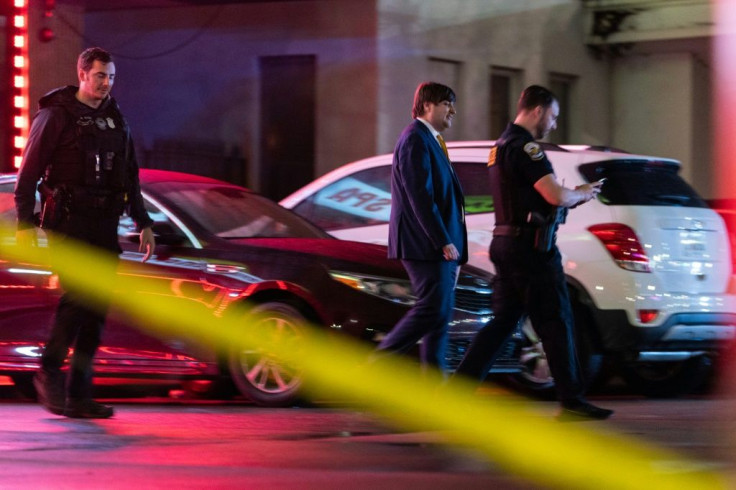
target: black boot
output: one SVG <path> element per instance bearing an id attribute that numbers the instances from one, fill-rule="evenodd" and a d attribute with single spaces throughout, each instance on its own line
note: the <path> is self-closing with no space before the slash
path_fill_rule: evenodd
<path id="1" fill-rule="evenodd" d="M 63 415 L 65 408 L 65 374 L 60 371 L 54 372 L 50 372 L 40 368 L 33 379 L 33 384 L 36 390 L 38 396 L 38 400 L 50 413 L 58 415 Z"/>
<path id="2" fill-rule="evenodd" d="M 75 399 L 69 398 L 66 403 L 66 406 L 63 413 L 66 417 L 75 418 L 93 418 L 98 419 L 109 418 L 113 416 L 114 411 L 112 407 L 101 404 L 89 398 L 81 399 Z"/>
<path id="3" fill-rule="evenodd" d="M 562 402 L 561 409 L 557 418 L 561 421 L 603 420 L 609 418 L 615 411 L 598 407 L 584 400 L 576 400 L 578 399 Z"/>

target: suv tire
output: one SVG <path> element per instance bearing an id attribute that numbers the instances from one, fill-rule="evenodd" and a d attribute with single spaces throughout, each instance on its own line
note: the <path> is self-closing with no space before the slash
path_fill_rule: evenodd
<path id="1" fill-rule="evenodd" d="M 648 397 L 659 398 L 675 397 L 689 393 L 705 383 L 712 373 L 712 362 L 708 356 L 702 355 L 687 360 L 674 362 L 630 362 L 622 363 L 620 367 L 621 374 L 628 385 L 639 393 Z"/>

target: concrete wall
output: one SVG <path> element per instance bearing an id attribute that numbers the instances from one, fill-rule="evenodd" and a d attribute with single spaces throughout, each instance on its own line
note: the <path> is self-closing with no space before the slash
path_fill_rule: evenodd
<path id="1" fill-rule="evenodd" d="M 60 86 L 69 85 L 78 85 L 78 80 L 76 72 L 76 64 L 78 55 L 84 48 L 83 41 L 79 35 L 84 29 L 84 11 L 79 7 L 60 4 L 57 9 L 57 16 L 48 19 L 43 16 L 43 2 L 30 2 L 28 18 L 29 46 L 29 57 L 31 61 L 29 68 L 29 92 L 31 115 L 35 112 L 39 98 L 49 91 Z M 39 42 L 37 34 L 42 27 L 51 27 L 55 33 L 55 37 L 53 41 L 46 43 Z"/>
<path id="2" fill-rule="evenodd" d="M 419 82 L 430 79 L 450 84 L 458 95 L 456 124 L 447 133 L 448 140 L 466 140 L 496 138 L 489 132 L 490 70 L 493 65 L 521 71 L 521 87 L 534 83 L 548 85 L 550 73 L 565 74 L 577 79 L 573 96 L 571 114 L 562 115 L 570 119 L 570 143 L 610 144 L 608 61 L 596 59 L 583 44 L 580 2 L 573 0 L 533 0 L 511 2 L 456 0 L 429 2 L 418 0 L 379 0 L 379 50 L 380 68 L 378 149 L 383 152 L 391 150 L 402 127 L 407 124 L 414 89 Z M 457 74 L 454 80 L 446 80 L 446 73 L 432 58 L 457 62 Z"/>
<path id="3" fill-rule="evenodd" d="M 150 147 L 157 138 L 195 139 L 224 142 L 251 162 L 259 162 L 259 84 L 258 61 L 259 56 L 315 55 L 317 59 L 316 142 L 316 174 L 320 175 L 344 162 L 374 152 L 376 99 L 375 8 L 372 1 L 361 0 L 323 0 L 315 1 L 262 3 L 205 7 L 185 7 L 87 13 L 85 31 L 87 39 L 116 53 L 117 81 L 113 92 L 128 118 L 139 146 Z M 256 190 L 259 186 L 258 164 L 249 164 L 249 181 Z"/>
<path id="4" fill-rule="evenodd" d="M 449 140 L 490 139 L 489 119 L 491 67 L 505 67 L 519 73 L 519 88 L 534 83 L 548 85 L 552 72 L 574 79 L 569 112 L 561 115 L 569 124 L 569 142 L 617 146 L 635 152 L 674 157 L 684 162 L 684 176 L 709 198 L 714 179 L 710 166 L 710 67 L 701 54 L 693 54 L 689 43 L 663 42 L 667 50 L 623 50 L 621 57 L 600 56 L 586 46 L 583 12 L 580 0 L 313 0 L 294 2 L 262 2 L 203 7 L 152 8 L 84 13 L 59 1 L 57 11 L 67 20 L 51 19 L 58 38 L 49 44 L 32 43 L 31 100 L 50 89 L 76 80 L 74 61 L 83 46 L 98 44 L 117 54 L 118 79 L 113 92 L 129 119 L 140 148 L 150 148 L 157 139 L 219 140 L 246 158 L 250 185 L 259 190 L 259 56 L 306 54 L 317 56 L 316 177 L 349 161 L 392 150 L 400 131 L 409 122 L 413 91 L 419 82 L 431 79 L 451 85 L 458 93 L 456 125 L 446 134 Z M 31 12 L 31 33 L 40 28 L 41 11 Z"/>
<path id="5" fill-rule="evenodd" d="M 707 198 L 713 195 L 713 181 L 711 159 L 712 142 L 710 136 L 710 78 L 707 67 L 695 56 L 689 53 L 657 53 L 629 56 L 616 60 L 613 70 L 613 140 L 615 145 L 632 152 L 649 154 L 677 159 L 682 162 L 682 176 Z"/>

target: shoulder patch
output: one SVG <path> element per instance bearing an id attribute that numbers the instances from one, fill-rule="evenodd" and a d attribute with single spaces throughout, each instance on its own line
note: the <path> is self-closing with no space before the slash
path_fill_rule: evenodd
<path id="1" fill-rule="evenodd" d="M 537 161 L 543 159 L 545 155 L 540 145 L 536 142 L 530 142 L 525 144 L 523 148 L 524 152 L 527 153 L 532 160 Z"/>
<path id="2" fill-rule="evenodd" d="M 493 147 L 492 147 L 489 154 L 487 166 L 489 167 L 493 166 L 496 162 L 497 151 L 497 147 L 495 146 Z"/>

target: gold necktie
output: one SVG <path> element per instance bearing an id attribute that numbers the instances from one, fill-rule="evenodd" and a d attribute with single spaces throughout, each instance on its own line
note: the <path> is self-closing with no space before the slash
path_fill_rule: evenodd
<path id="1" fill-rule="evenodd" d="M 443 138 L 439 133 L 437 136 L 439 143 L 448 159 L 449 161 L 449 154 L 445 143 Z"/>

